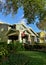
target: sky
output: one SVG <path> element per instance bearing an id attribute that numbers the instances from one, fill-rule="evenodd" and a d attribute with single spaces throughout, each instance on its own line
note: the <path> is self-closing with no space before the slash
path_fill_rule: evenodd
<path id="1" fill-rule="evenodd" d="M 0 22 L 5 22 L 10 24 L 21 23 L 22 21 L 26 23 L 25 17 L 23 20 L 24 12 L 22 7 L 20 7 L 17 12 L 18 13 L 13 16 L 10 14 L 6 16 L 4 16 L 0 11 Z M 38 23 L 38 18 L 34 24 L 30 24 L 26 26 L 30 26 L 35 32 L 39 32 L 41 31 L 37 28 L 36 23 L 37 21 Z"/>

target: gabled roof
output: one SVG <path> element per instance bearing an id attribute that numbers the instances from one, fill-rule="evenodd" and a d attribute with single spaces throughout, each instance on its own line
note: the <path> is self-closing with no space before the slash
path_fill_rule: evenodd
<path id="1" fill-rule="evenodd" d="M 30 28 L 24 24 L 23 23 L 20 23 L 16 24 L 12 24 L 15 25 L 23 25 L 28 32 L 33 36 L 38 36 L 38 34 L 37 33 L 33 31 L 31 27 Z M 3 23 L 1 24 L 6 24 L 6 23 L 1 22 Z M 9 25 L 9 24 L 7 25 L 11 26 L 13 25 Z M 7 34 L 9 32 L 8 30 Z M 12 31 L 13 31 L 13 30 L 12 29 Z"/>
<path id="2" fill-rule="evenodd" d="M 0 21 L 0 24 L 5 24 L 9 26 L 11 24 L 4 22 Z"/>
<path id="3" fill-rule="evenodd" d="M 4 24 L 5 23 L 0 21 L 0 24 Z"/>
<path id="4" fill-rule="evenodd" d="M 39 35 L 35 32 L 30 28 L 29 27 L 30 31 L 31 31 L 37 36 Z"/>
<path id="5" fill-rule="evenodd" d="M 33 31 L 31 27 L 30 28 L 24 24 L 23 23 L 20 23 L 16 24 L 13 25 L 23 25 L 29 32 L 32 36 L 36 36 L 34 35 L 38 36 L 38 34 L 37 33 Z"/>

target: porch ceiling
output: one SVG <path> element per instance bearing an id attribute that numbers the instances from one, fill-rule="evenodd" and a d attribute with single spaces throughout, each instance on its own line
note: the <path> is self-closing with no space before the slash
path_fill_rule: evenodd
<path id="1" fill-rule="evenodd" d="M 18 33 L 12 33 L 7 36 L 16 36 L 20 34 Z"/>
<path id="2" fill-rule="evenodd" d="M 19 30 L 11 30 L 7 31 L 6 35 L 9 36 L 14 35 L 18 35 L 19 34 Z"/>

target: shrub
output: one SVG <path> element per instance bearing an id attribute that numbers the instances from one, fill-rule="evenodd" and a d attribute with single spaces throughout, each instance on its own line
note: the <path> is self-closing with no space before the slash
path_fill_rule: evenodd
<path id="1" fill-rule="evenodd" d="M 38 44 L 31 45 L 25 44 L 24 46 L 26 50 L 33 50 L 42 51 L 46 52 L 46 44 L 42 44 L 38 43 Z"/>
<path id="2" fill-rule="evenodd" d="M 5 56 L 7 56 L 8 52 L 4 47 L 1 47 L 0 50 L 0 55 Z"/>
<path id="3" fill-rule="evenodd" d="M 8 44 L 7 45 L 7 49 L 9 53 L 14 50 L 14 44 L 12 43 Z"/>
<path id="4" fill-rule="evenodd" d="M 7 49 L 6 49 L 3 47 L 1 47 L 0 50 L 0 62 L 3 58 L 4 57 L 8 56 L 8 52 Z"/>
<path id="5" fill-rule="evenodd" d="M 19 41 L 16 41 L 7 45 L 8 52 L 13 52 L 20 51 L 24 50 L 24 48 L 21 42 L 20 44 Z"/>
<path id="6" fill-rule="evenodd" d="M 25 50 L 23 44 L 18 41 L 16 41 L 15 43 L 14 41 L 14 46 L 16 51 L 20 51 Z"/>

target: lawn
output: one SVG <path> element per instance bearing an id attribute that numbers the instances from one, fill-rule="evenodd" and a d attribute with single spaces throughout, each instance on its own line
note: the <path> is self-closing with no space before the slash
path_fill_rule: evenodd
<path id="1" fill-rule="evenodd" d="M 4 59 L 1 63 L 0 61 L 0 65 L 46 65 L 46 53 L 44 52 L 32 51 L 19 51 L 16 53 L 12 53 L 8 55 L 8 58 Z"/>

